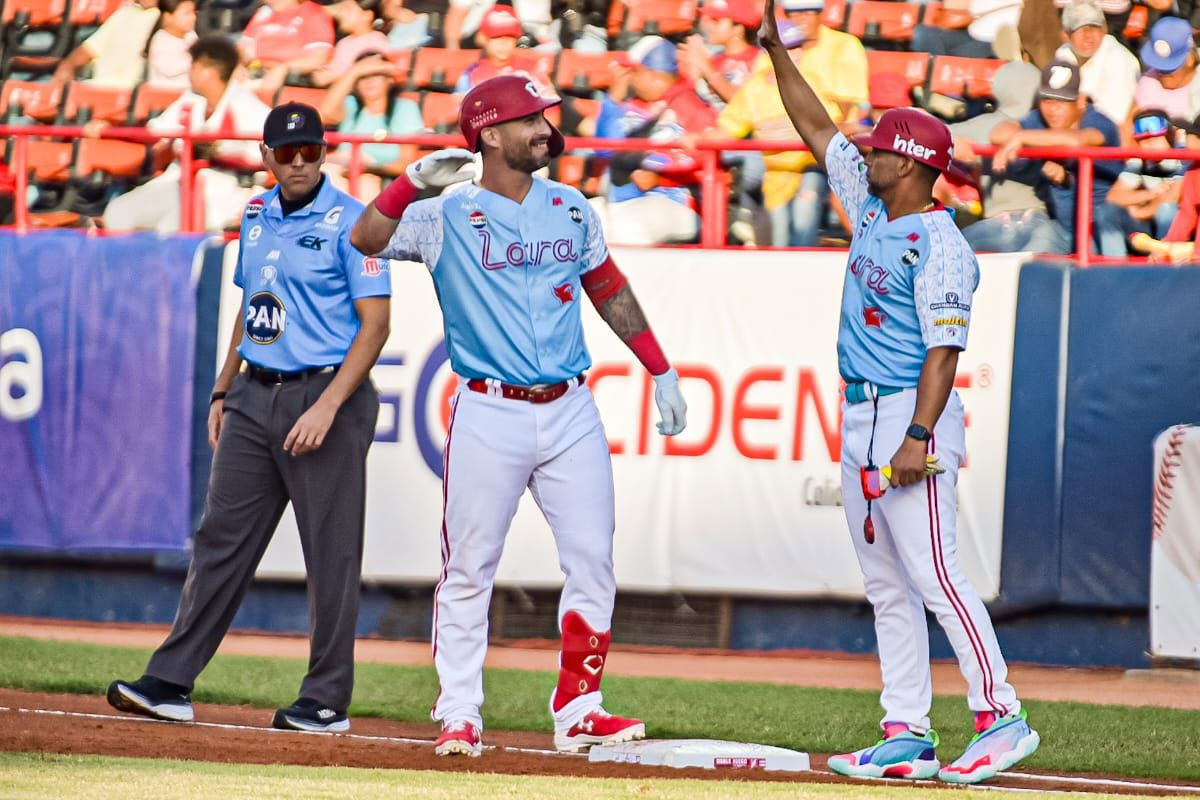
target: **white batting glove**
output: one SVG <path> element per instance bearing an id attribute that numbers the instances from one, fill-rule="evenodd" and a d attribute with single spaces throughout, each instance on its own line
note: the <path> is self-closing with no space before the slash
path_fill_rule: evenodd
<path id="1" fill-rule="evenodd" d="M 686 428 L 686 416 L 687 406 L 679 387 L 678 373 L 673 368 L 660 375 L 652 376 L 656 385 L 655 394 L 655 401 L 660 413 L 661 421 L 656 424 L 658 432 L 665 436 L 672 436 L 680 433 Z"/>
<path id="2" fill-rule="evenodd" d="M 427 155 L 407 166 L 406 174 L 411 183 L 419 189 L 440 188 L 474 178 L 475 154 L 463 148 L 447 148 Z"/>

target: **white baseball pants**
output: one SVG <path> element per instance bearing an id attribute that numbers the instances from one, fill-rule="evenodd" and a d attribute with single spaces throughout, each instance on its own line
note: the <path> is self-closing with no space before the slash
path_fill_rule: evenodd
<path id="1" fill-rule="evenodd" d="M 893 487 L 871 505 L 876 534 L 874 544 L 867 544 L 862 530 L 868 507 L 861 488 L 860 466 L 866 464 L 872 426 L 873 401 L 844 405 L 842 468 L 844 509 L 864 579 L 866 595 L 873 606 L 883 685 L 881 700 L 885 713 L 882 721 L 904 722 L 917 729 L 928 729 L 932 694 L 926 607 L 937 617 L 955 651 L 961 671 L 968 684 L 968 706 L 973 711 L 993 711 L 1002 716 L 1020 708 L 1014 688 L 1007 682 L 1007 668 L 985 606 L 958 566 L 956 555 L 956 481 L 965 451 L 963 407 L 957 392 L 952 391 L 928 445 L 947 472 L 903 488 Z M 915 410 L 915 388 L 879 398 L 874 435 L 873 464 L 887 465 L 902 442 Z"/>
<path id="2" fill-rule="evenodd" d="M 577 610 L 595 631 L 609 631 L 616 588 L 613 571 L 614 495 L 609 445 L 592 394 L 586 385 L 573 385 L 561 398 L 539 405 L 471 391 L 461 384 L 454 397 L 444 453 L 444 517 L 441 535 L 443 568 L 435 594 L 433 653 L 441 690 L 431 716 L 444 722 L 466 720 L 482 728 L 480 708 L 484 700 L 482 674 L 488 635 L 488 612 L 495 574 L 512 517 L 527 486 L 552 529 L 565 581 L 559 605 L 559 621 L 567 610 Z"/>

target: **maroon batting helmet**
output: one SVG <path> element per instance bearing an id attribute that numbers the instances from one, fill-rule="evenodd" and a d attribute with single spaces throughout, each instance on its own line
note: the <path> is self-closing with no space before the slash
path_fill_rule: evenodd
<path id="1" fill-rule="evenodd" d="M 485 80 L 474 87 L 464 96 L 460 109 L 459 122 L 461 131 L 467 142 L 468 149 L 476 152 L 479 148 L 479 133 L 484 128 L 523 117 L 562 103 L 560 98 L 543 96 L 533 81 L 519 75 L 502 75 Z M 556 157 L 563 152 L 565 143 L 561 132 L 551 124 L 551 136 L 548 146 L 551 157 Z"/>

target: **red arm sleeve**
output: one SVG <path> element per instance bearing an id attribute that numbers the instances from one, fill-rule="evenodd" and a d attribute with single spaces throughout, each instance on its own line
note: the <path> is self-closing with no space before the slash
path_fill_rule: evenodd
<path id="1" fill-rule="evenodd" d="M 601 265 L 584 274 L 581 279 L 582 285 L 589 298 L 604 318 L 604 305 L 628 285 L 627 279 L 609 255 Z M 652 375 L 661 375 L 669 370 L 670 366 L 654 334 L 647 325 L 645 329 L 623 340 L 639 360 Z"/>

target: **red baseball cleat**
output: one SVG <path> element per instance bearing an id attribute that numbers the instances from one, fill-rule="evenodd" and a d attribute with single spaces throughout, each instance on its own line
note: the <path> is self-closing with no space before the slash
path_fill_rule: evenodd
<path id="1" fill-rule="evenodd" d="M 464 755 L 472 757 L 480 757 L 483 748 L 480 730 L 474 725 L 465 721 L 457 721 L 446 724 L 435 744 L 435 754 L 439 756 L 456 755 Z"/>
<path id="2" fill-rule="evenodd" d="M 565 731 L 555 730 L 554 743 L 557 750 L 561 752 L 580 752 L 593 746 L 641 739 L 645 738 L 645 725 L 642 720 L 611 715 L 602 708 L 598 707 Z"/>

